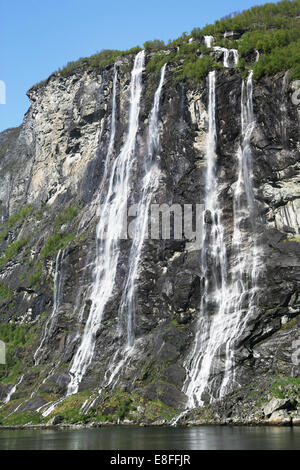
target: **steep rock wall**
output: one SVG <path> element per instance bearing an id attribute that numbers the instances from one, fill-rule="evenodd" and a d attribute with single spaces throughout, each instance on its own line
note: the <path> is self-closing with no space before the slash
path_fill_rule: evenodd
<path id="1" fill-rule="evenodd" d="M 78 71 L 67 77 L 52 75 L 45 86 L 31 89 L 28 94 L 31 104 L 17 138 L 13 137 L 0 161 L 1 186 L 0 193 L 3 228 L 8 233 L 0 243 L 4 254 L 6 246 L 31 234 L 25 245 L 1 265 L 1 281 L 14 292 L 13 299 L 1 299 L 1 320 L 27 324 L 34 333 L 31 343 L 20 348 L 19 355 L 26 372 L 7 406 L 23 411 L 34 410 L 65 395 L 70 378 L 68 373 L 72 359 L 78 347 L 90 306 L 88 288 L 92 283 L 96 247 L 95 228 L 101 213 L 97 196 L 104 170 L 104 160 L 109 145 L 114 67 L 99 71 Z M 258 236 L 263 255 L 263 269 L 259 282 L 260 293 L 257 308 L 235 345 L 236 372 L 232 390 L 267 383 L 279 374 L 296 378 L 300 371 L 292 360 L 293 346 L 299 335 L 300 285 L 299 203 L 300 127 L 299 109 L 291 101 L 291 88 L 285 84 L 283 73 L 254 84 L 253 100 L 256 125 L 251 138 L 255 198 L 259 212 Z M 151 402 L 159 401 L 172 408 L 184 409 L 187 398 L 182 390 L 186 377 L 185 360 L 193 345 L 202 291 L 200 263 L 201 251 L 188 250 L 188 240 L 145 240 L 143 248 L 136 294 L 135 352 L 124 364 L 124 335 L 120 332 L 118 310 L 127 270 L 131 240 L 121 241 L 115 286 L 97 334 L 95 352 L 79 389 L 85 399 L 90 396 L 94 406 L 104 404 L 118 389 Z M 160 147 L 157 157 L 160 170 L 159 186 L 153 197 L 155 203 L 203 204 L 205 186 L 208 89 L 206 81 L 197 86 L 177 84 L 172 78 L 172 69 L 168 67 L 160 101 L 159 124 Z M 241 137 L 240 103 L 242 78 L 234 69 L 217 72 L 216 87 L 217 168 L 220 204 L 223 210 L 226 249 L 230 254 L 233 222 L 233 190 L 237 177 L 237 152 Z M 142 172 L 142 159 L 146 149 L 149 115 L 160 76 L 143 73 L 142 97 L 129 203 L 138 201 Z M 128 121 L 130 75 L 134 57 L 129 57 L 118 62 L 116 143 L 112 159 L 117 156 L 125 140 Z M 62 285 L 56 319 L 51 332 L 41 349 L 38 364 L 33 359 L 53 307 L 53 284 L 56 257 L 59 247 L 65 251 L 60 265 Z M 26 218 L 6 227 L 11 216 L 27 203 L 33 207 Z M 40 256 L 54 230 L 61 235 L 62 243 Z M 0 385 L 0 392 L 3 399 L 19 377 L 13 376 Z M 56 226 L 57 215 L 76 205 L 73 218 L 63 217 L 60 227 Z M 220 350 L 218 375 L 225 360 L 224 351 Z M 11 137 L 12 130 L 1 134 L 1 144 Z M 120 365 L 115 381 L 110 383 L 109 378 Z M 37 270 L 41 278 L 34 282 L 32 276 Z"/>

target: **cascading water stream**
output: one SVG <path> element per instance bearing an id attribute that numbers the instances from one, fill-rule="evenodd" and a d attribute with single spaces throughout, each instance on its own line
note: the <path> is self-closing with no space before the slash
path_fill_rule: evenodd
<path id="1" fill-rule="evenodd" d="M 214 41 L 214 37 L 210 35 L 205 35 L 204 37 L 204 41 L 205 45 L 207 48 L 211 48 Z"/>
<path id="2" fill-rule="evenodd" d="M 226 350 L 225 371 L 219 394 L 220 398 L 230 390 L 230 384 L 235 381 L 235 341 L 243 332 L 249 317 L 253 314 L 256 307 L 256 299 L 258 291 L 257 283 L 261 269 L 261 252 L 257 244 L 257 214 L 253 189 L 253 174 L 251 145 L 250 141 L 255 125 L 253 109 L 253 85 L 252 76 L 254 72 L 250 71 L 246 84 L 242 81 L 241 105 L 242 141 L 238 151 L 238 176 L 233 198 L 234 227 L 232 241 L 232 254 L 231 281 L 228 291 L 228 297 L 226 311 L 230 326 L 229 333 L 226 343 Z"/>
<path id="3" fill-rule="evenodd" d="M 282 143 L 285 148 L 287 147 L 287 103 L 288 85 L 288 81 L 289 71 L 287 71 L 284 75 L 282 83 L 281 98 L 281 104 L 280 106 L 282 119 L 281 120 L 281 127 Z"/>
<path id="4" fill-rule="evenodd" d="M 116 129 L 116 100 L 117 88 L 118 74 L 116 64 L 114 66 L 114 76 L 113 80 L 112 99 L 111 123 L 110 128 L 110 137 L 104 165 L 104 170 L 100 186 L 98 193 L 98 201 L 101 201 L 102 196 L 104 187 L 107 177 L 110 162 L 114 149 Z"/>
<path id="5" fill-rule="evenodd" d="M 76 394 L 80 383 L 93 357 L 97 332 L 101 323 L 104 309 L 112 293 L 115 282 L 119 252 L 119 244 L 124 228 L 124 221 L 127 214 L 127 203 L 130 192 L 130 179 L 133 162 L 139 120 L 140 102 L 142 87 L 142 75 L 144 68 L 145 51 L 141 51 L 136 55 L 131 76 L 129 122 L 126 140 L 118 156 L 115 160 L 111 170 L 107 193 L 102 207 L 96 232 L 97 248 L 95 268 L 95 278 L 92 289 L 91 296 L 92 303 L 80 345 L 74 357 L 70 372 L 71 379 L 68 386 L 67 395 Z"/>
<path id="6" fill-rule="evenodd" d="M 188 397 L 188 408 L 192 408 L 201 403 L 201 397 L 208 381 L 217 344 L 215 336 L 220 332 L 215 330 L 214 320 L 218 314 L 211 315 L 212 310 L 219 310 L 224 303 L 227 271 L 226 252 L 224 238 L 224 227 L 222 221 L 222 212 L 218 199 L 218 182 L 216 172 L 216 163 L 217 159 L 216 148 L 217 137 L 216 124 L 216 72 L 209 72 L 209 91 L 208 114 L 209 125 L 206 148 L 206 159 L 207 165 L 205 191 L 205 211 L 202 241 L 201 266 L 202 274 L 202 297 L 200 309 L 200 314 L 194 346 L 190 356 L 185 364 L 188 374 L 183 390 Z"/>
<path id="7" fill-rule="evenodd" d="M 129 259 L 129 268 L 126 282 L 124 288 L 119 309 L 119 313 L 121 321 L 125 315 L 127 319 L 127 340 L 128 346 L 133 346 L 135 334 L 134 330 L 135 318 L 135 298 L 136 282 L 143 244 L 148 231 L 148 221 L 150 205 L 154 191 L 157 189 L 158 185 L 160 172 L 155 159 L 159 144 L 158 126 L 158 122 L 160 98 L 165 76 L 166 64 L 161 69 L 159 85 L 155 93 L 153 107 L 150 115 L 148 136 L 147 149 L 144 160 L 145 174 L 142 183 L 142 189 L 140 198 L 136 211 L 137 217 L 136 217 L 132 243 Z"/>
<path id="8" fill-rule="evenodd" d="M 223 65 L 225 68 L 229 68 L 233 66 L 237 66 L 239 59 L 239 55 L 237 50 L 235 49 L 229 49 L 222 47 L 218 46 L 214 46 L 213 49 L 214 51 L 223 53 Z"/>
<path id="9" fill-rule="evenodd" d="M 47 320 L 44 330 L 43 336 L 39 346 L 36 351 L 34 355 L 34 360 L 36 367 L 39 363 L 41 358 L 39 355 L 42 349 L 45 342 L 50 336 L 53 330 L 56 321 L 60 303 L 62 288 L 62 267 L 65 251 L 63 250 L 59 250 L 56 259 L 54 281 L 54 290 L 53 307 L 52 312 L 50 316 Z"/>
<path id="10" fill-rule="evenodd" d="M 147 145 L 147 151 L 144 157 L 144 176 L 142 182 L 141 195 L 136 210 L 136 217 L 132 240 L 132 244 L 129 257 L 129 266 L 127 278 L 125 283 L 119 309 L 119 315 L 121 327 L 126 321 L 127 339 L 125 349 L 122 353 L 122 359 L 117 361 L 120 351 L 117 351 L 112 361 L 111 366 L 106 375 L 110 374 L 106 386 L 114 384 L 114 380 L 118 375 L 123 366 L 128 363 L 133 354 L 135 334 L 135 325 L 136 283 L 144 241 L 148 234 L 148 227 L 149 213 L 152 197 L 159 184 L 160 171 L 157 164 L 157 152 L 159 148 L 158 117 L 159 119 L 160 99 L 165 78 L 165 74 L 167 63 L 161 69 L 159 85 L 155 93 L 153 106 L 149 117 L 149 121 Z"/>
<path id="11" fill-rule="evenodd" d="M 0 406 L 0 408 L 1 408 L 7 404 L 8 404 L 11 399 L 11 398 L 16 391 L 18 386 L 21 384 L 24 378 L 24 373 L 19 379 L 15 385 L 11 388 L 6 397 L 4 400 L 3 405 Z"/>
<path id="12" fill-rule="evenodd" d="M 237 179 L 233 198 L 234 220 L 231 262 L 229 266 L 226 260 L 226 251 L 224 239 L 224 228 L 221 222 L 221 213 L 218 203 L 218 195 L 215 162 L 216 135 L 215 124 L 215 85 L 211 75 L 209 82 L 209 128 L 206 153 L 207 165 L 205 203 L 206 211 L 202 250 L 202 272 L 205 279 L 196 336 L 193 350 L 186 364 L 188 374 L 183 390 L 188 398 L 187 408 L 191 408 L 203 404 L 204 398 L 209 400 L 226 395 L 235 380 L 235 342 L 243 333 L 248 319 L 256 308 L 256 299 L 258 290 L 257 283 L 261 268 L 261 252 L 257 245 L 256 224 L 257 213 L 254 200 L 252 158 L 250 140 L 255 125 L 252 98 L 253 89 L 251 72 L 248 77 L 246 86 L 242 83 L 241 103 L 242 141 L 237 154 L 238 160 Z M 250 222 L 250 228 L 244 229 L 246 221 Z M 207 260 L 210 260 L 211 270 L 209 272 Z M 207 228 L 208 221 L 212 229 Z"/>

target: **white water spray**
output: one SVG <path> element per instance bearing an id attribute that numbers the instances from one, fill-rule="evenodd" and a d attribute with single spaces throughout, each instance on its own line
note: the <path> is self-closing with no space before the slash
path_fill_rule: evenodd
<path id="1" fill-rule="evenodd" d="M 214 37 L 210 35 L 205 35 L 204 37 L 204 41 L 205 45 L 207 48 L 211 48 L 214 41 Z"/>
<path id="2" fill-rule="evenodd" d="M 129 259 L 129 269 L 120 304 L 119 312 L 121 323 L 125 315 L 127 322 L 127 343 L 129 347 L 133 346 L 135 335 L 134 326 L 135 328 L 135 306 L 136 300 L 135 296 L 136 286 L 136 281 L 138 277 L 138 270 L 145 238 L 148 234 L 148 222 L 150 205 L 153 194 L 158 186 L 160 173 L 156 159 L 159 144 L 158 123 L 160 98 L 165 76 L 166 64 L 161 69 L 159 85 L 155 93 L 153 107 L 150 115 L 148 136 L 147 149 L 144 160 L 144 166 L 145 174 L 142 183 L 142 189 L 140 198 L 136 211 L 137 217 L 136 217 L 132 244 Z"/>
<path id="3" fill-rule="evenodd" d="M 215 99 L 212 92 L 214 85 L 211 79 L 209 92 L 212 97 L 209 102 L 209 117 L 211 124 L 209 128 L 207 156 L 207 180 L 205 205 L 210 211 L 211 234 L 219 228 L 219 236 L 207 238 L 208 231 L 205 226 L 202 254 L 202 271 L 205 278 L 196 336 L 193 351 L 186 364 L 189 373 L 183 390 L 188 396 L 188 408 L 202 405 L 205 400 L 224 396 L 231 390 L 235 380 L 235 360 L 236 342 L 244 332 L 247 321 L 256 308 L 258 288 L 257 283 L 261 269 L 261 252 L 257 245 L 256 224 L 257 217 L 253 189 L 252 155 L 250 141 L 255 124 L 253 112 L 253 88 L 251 71 L 246 84 L 242 83 L 241 103 L 242 141 L 237 154 L 238 159 L 237 180 L 234 191 L 233 203 L 234 209 L 234 224 L 232 240 L 232 258 L 230 266 L 226 266 L 226 252 L 224 240 L 224 230 L 219 217 L 215 218 L 212 214 L 218 214 L 217 193 L 214 162 L 211 157 L 215 147 L 216 135 L 212 130 L 215 126 L 214 121 L 214 113 Z M 212 267 L 211 272 L 208 271 L 206 259 L 208 255 Z M 250 229 L 243 229 L 246 221 L 250 222 Z M 219 260 L 219 270 L 215 269 Z M 211 281 L 211 288 L 207 276 Z M 226 273 L 222 269 L 223 265 Z"/>
<path id="4" fill-rule="evenodd" d="M 157 153 L 159 149 L 159 140 L 158 123 L 160 104 L 160 98 L 165 78 L 165 74 L 167 63 L 161 69 L 159 84 L 154 96 L 154 103 L 149 118 L 149 123 L 147 145 L 147 151 L 144 157 L 144 177 L 142 181 L 141 193 L 136 212 L 137 216 L 135 222 L 133 233 L 133 239 L 129 257 L 129 269 L 120 304 L 119 310 L 120 326 L 126 321 L 127 339 L 124 350 L 117 350 L 112 361 L 110 367 L 105 375 L 105 386 L 115 386 L 121 370 L 126 366 L 128 366 L 134 354 L 136 293 L 136 283 L 139 273 L 138 271 L 140 263 L 144 241 L 148 235 L 148 227 L 149 213 L 152 197 L 158 187 L 160 174 L 160 171 L 157 164 Z M 107 382 L 106 375 L 110 375 Z"/>
<path id="5" fill-rule="evenodd" d="M 57 316 L 59 309 L 60 302 L 62 289 L 62 267 L 65 251 L 63 250 L 59 250 L 56 259 L 54 281 L 54 290 L 53 307 L 52 312 L 47 321 L 44 330 L 43 336 L 39 346 L 35 352 L 34 357 L 35 365 L 38 365 L 41 359 L 40 351 L 41 351 L 45 342 L 50 336 L 53 331 L 54 326 L 56 322 Z"/>
<path id="6" fill-rule="evenodd" d="M 233 197 L 234 211 L 234 228 L 232 242 L 232 249 L 233 261 L 231 269 L 231 281 L 226 309 L 230 325 L 226 346 L 225 372 L 218 396 L 222 397 L 229 392 L 235 380 L 235 343 L 244 331 L 248 319 L 254 312 L 257 307 L 258 281 L 262 267 L 261 262 L 262 253 L 257 243 L 257 216 L 253 188 L 252 154 L 250 141 L 255 125 L 253 109 L 253 83 L 252 78 L 253 72 L 251 71 L 248 77 L 246 85 L 242 81 L 241 106 L 242 140 L 238 153 L 238 177 Z M 249 226 L 246 230 L 244 225 Z"/>
<path id="7" fill-rule="evenodd" d="M 142 75 L 144 68 L 145 53 L 141 50 L 135 58 L 134 65 L 131 75 L 130 96 L 129 125 L 126 140 L 119 155 L 115 160 L 111 170 L 108 189 L 104 203 L 102 207 L 98 225 L 96 230 L 97 250 L 95 272 L 95 278 L 92 289 L 91 296 L 92 303 L 80 345 L 74 357 L 70 372 L 71 379 L 68 388 L 67 395 L 77 393 L 79 385 L 93 357 L 97 332 L 101 323 L 104 309 L 112 293 L 115 282 L 119 252 L 119 241 L 123 231 L 123 225 L 127 210 L 127 202 L 130 192 L 130 179 L 134 156 L 139 119 L 140 102 L 142 87 Z"/>
<path id="8" fill-rule="evenodd" d="M 10 402 L 11 398 L 16 391 L 18 386 L 21 384 L 24 378 L 24 373 L 19 379 L 15 385 L 11 388 L 6 397 L 4 401 L 4 403 L 0 408 Z"/>
<path id="9" fill-rule="evenodd" d="M 217 137 L 215 112 L 216 108 L 216 77 L 215 72 L 209 72 L 209 94 L 208 111 L 209 125 L 206 149 L 206 158 L 207 164 L 205 194 L 205 216 L 202 243 L 201 265 L 202 273 L 202 293 L 199 320 L 193 349 L 190 356 L 185 364 L 188 374 L 183 390 L 188 397 L 188 408 L 192 408 L 202 403 L 201 398 L 208 382 L 215 353 L 219 331 L 216 331 L 215 319 L 223 305 L 225 296 L 227 267 L 224 237 L 224 228 L 222 220 L 222 212 L 218 198 L 218 182 L 216 172 L 216 163 L 217 159 L 216 148 L 216 141 Z"/>
<path id="10" fill-rule="evenodd" d="M 237 66 L 239 59 L 239 55 L 237 50 L 235 49 L 229 49 L 222 47 L 218 46 L 214 46 L 213 49 L 215 51 L 224 53 L 223 54 L 223 66 L 226 68 L 234 67 Z"/>

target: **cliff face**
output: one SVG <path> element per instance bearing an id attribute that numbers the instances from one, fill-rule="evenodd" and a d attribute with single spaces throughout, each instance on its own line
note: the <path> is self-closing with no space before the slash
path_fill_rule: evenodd
<path id="1" fill-rule="evenodd" d="M 97 275 L 97 264 L 105 262 L 97 254 L 96 229 L 107 193 L 114 162 L 126 144 L 128 135 L 132 67 L 134 58 L 129 56 L 102 71 L 77 71 L 66 77 L 55 73 L 44 86 L 28 91 L 31 106 L 20 129 L 6 131 L 0 135 L 1 152 L 0 167 L 0 208 L 2 217 L 0 273 L 2 291 L 0 302 L 2 326 L 10 322 L 27 333 L 12 355 L 11 369 L 3 373 L 0 385 L 0 398 L 7 403 L 3 411 L 7 414 L 18 407 L 18 412 L 67 413 L 69 408 L 91 407 L 95 415 L 113 415 L 121 402 L 127 402 L 129 419 L 151 419 L 157 416 L 171 416 L 174 409 L 184 410 L 188 401 L 189 361 L 199 326 L 200 307 L 205 291 L 202 264 L 203 250 L 191 249 L 189 240 L 142 240 L 134 298 L 134 348 L 127 346 L 126 318 L 120 317 L 120 306 L 130 267 L 132 240 L 121 240 L 113 288 L 93 337 L 93 353 L 74 394 L 68 393 L 73 364 L 95 301 L 92 297 Z M 230 340 L 231 355 L 230 378 L 225 395 L 239 392 L 242 402 L 254 390 L 261 389 L 269 399 L 272 384 L 278 377 L 294 379 L 300 375 L 295 352 L 299 336 L 300 290 L 300 109 L 291 100 L 292 89 L 283 73 L 253 84 L 253 108 L 255 123 L 250 139 L 256 219 L 255 228 L 260 267 L 255 296 L 255 308 L 243 307 L 239 326 Z M 154 156 L 159 168 L 158 184 L 151 193 L 152 201 L 158 204 L 204 204 L 206 192 L 209 88 L 206 80 L 197 86 L 178 84 L 172 80 L 171 68 L 167 66 L 160 96 L 157 129 L 159 145 Z M 242 78 L 233 68 L 216 72 L 215 96 L 217 192 L 224 230 L 224 249 L 232 267 L 237 262 L 232 245 L 234 226 L 234 197 L 238 176 L 238 152 L 242 139 L 241 104 Z M 161 76 L 144 72 L 137 129 L 129 178 L 128 205 L 139 202 L 143 193 L 144 157 L 149 145 L 149 124 L 155 96 Z M 207 387 L 197 401 L 198 406 L 219 397 L 228 358 L 225 342 L 219 342 Z M 105 168 L 112 129 L 113 86 L 115 86 L 115 136 L 107 173 Z M 253 231 L 246 218 L 242 228 L 244 233 Z M 210 317 L 218 314 L 213 302 L 209 309 Z M 242 251 L 245 260 L 251 247 L 244 244 Z M 56 404 L 55 410 L 46 406 L 49 402 Z M 204 224 L 211 224 L 208 213 Z M 57 402 L 68 394 L 66 400 Z"/>

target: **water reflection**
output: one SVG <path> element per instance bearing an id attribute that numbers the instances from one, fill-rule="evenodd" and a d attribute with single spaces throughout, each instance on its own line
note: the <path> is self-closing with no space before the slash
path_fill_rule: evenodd
<path id="1" fill-rule="evenodd" d="M 240 449 L 277 450 L 300 449 L 300 428 L 278 427 L 234 427 L 226 426 L 222 427 L 214 426 L 193 427 L 189 428 L 155 427 L 131 427 L 118 426 L 114 427 L 106 427 L 95 429 L 61 430 L 0 430 L 0 450 L 36 450 L 40 449 L 47 450 L 145 450 L 149 449 L 154 450 L 236 450 Z"/>

